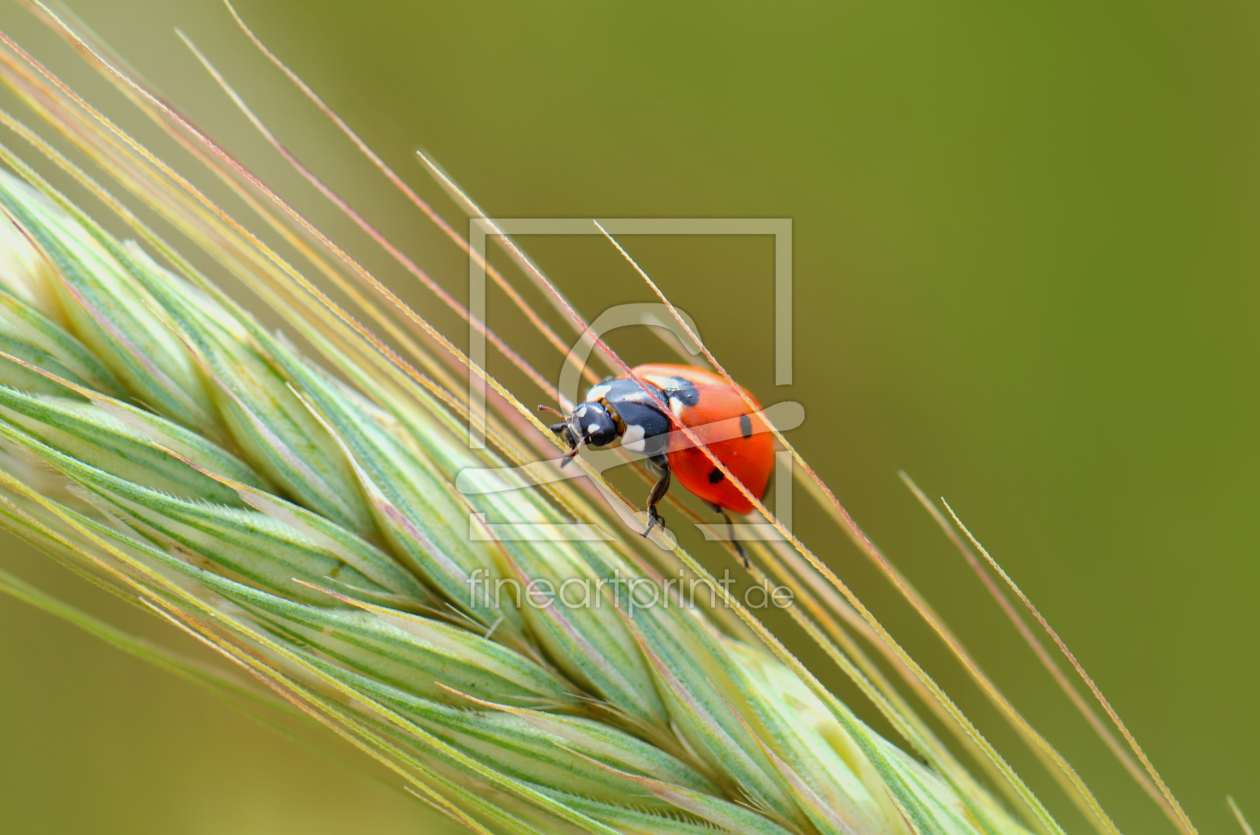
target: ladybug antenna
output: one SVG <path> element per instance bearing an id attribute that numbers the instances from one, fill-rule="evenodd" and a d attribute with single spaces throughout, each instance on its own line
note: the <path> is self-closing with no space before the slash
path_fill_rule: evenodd
<path id="1" fill-rule="evenodd" d="M 549 412 L 564 419 L 569 417 L 562 412 L 550 406 L 540 404 L 537 408 L 540 411 L 545 412 Z"/>

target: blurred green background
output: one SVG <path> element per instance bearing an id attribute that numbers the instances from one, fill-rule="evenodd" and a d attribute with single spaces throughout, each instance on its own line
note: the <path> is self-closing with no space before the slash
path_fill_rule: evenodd
<path id="1" fill-rule="evenodd" d="M 534 217 L 789 217 L 795 224 L 795 380 L 791 388 L 774 388 L 770 241 L 766 239 L 626 239 L 624 243 L 678 305 L 694 316 L 713 351 L 763 401 L 800 400 L 808 417 L 792 440 L 876 541 L 926 594 L 1009 695 L 1073 762 L 1126 833 L 1172 831 L 1071 710 L 896 475 L 904 468 L 932 495 L 944 494 L 1062 634 L 1123 716 L 1203 832 L 1235 832 L 1225 794 L 1260 819 L 1260 562 L 1260 444 L 1256 434 L 1260 285 L 1260 8 L 1242 3 L 520 4 L 240 0 L 244 17 L 391 164 L 462 229 L 462 220 L 411 157 L 425 147 L 494 215 Z M 320 759 L 198 690 L 5 597 L 0 605 L 0 829 L 16 833 L 431 832 L 433 814 L 393 789 Z M 459 294 L 467 266 L 253 50 L 214 0 L 74 0 L 72 8 L 171 98 L 400 287 L 407 280 L 287 173 L 179 44 L 173 26 L 192 36 L 299 155 Z M 844 575 L 1025 774 L 1072 833 L 1086 827 L 933 639 L 840 536 L 798 497 L 798 531 Z M 524 243 L 586 314 L 651 295 L 604 241 L 549 238 Z M 74 584 L 42 558 L 6 545 L 0 565 L 118 622 L 191 651 L 178 637 Z M 104 88 L 15 3 L 6 3 L 0 25 L 92 93 Z M 489 322 L 539 358 L 539 343 L 492 293 Z M 613 343 L 632 363 L 667 359 L 652 340 L 624 333 Z M 458 324 L 418 294 L 415 302 L 458 336 Z"/>

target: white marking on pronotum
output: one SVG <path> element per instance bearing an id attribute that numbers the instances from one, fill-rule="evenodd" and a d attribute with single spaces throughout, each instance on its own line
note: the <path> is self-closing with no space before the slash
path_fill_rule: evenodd
<path id="1" fill-rule="evenodd" d="M 672 377 L 646 376 L 642 379 L 662 389 L 676 388 L 677 379 Z"/>
<path id="2" fill-rule="evenodd" d="M 582 405 L 577 409 L 575 416 L 580 419 L 580 418 L 584 417 L 588 410 L 588 406 Z"/>
<path id="3" fill-rule="evenodd" d="M 611 391 L 611 386 L 606 384 L 602 385 L 598 385 L 590 389 L 587 395 L 587 400 L 591 401 L 595 401 L 605 397 Z"/>
<path id="4" fill-rule="evenodd" d="M 635 424 L 629 424 L 623 435 L 622 443 L 623 447 L 633 452 L 643 452 L 645 449 L 645 430 L 643 426 Z"/>
<path id="5" fill-rule="evenodd" d="M 681 418 L 682 414 L 686 407 L 686 403 L 682 399 L 670 396 L 669 399 L 670 408 L 675 417 Z"/>
<path id="6" fill-rule="evenodd" d="M 588 433 L 593 433 L 597 431 L 599 427 L 597 423 L 592 423 L 587 425 L 586 429 Z"/>

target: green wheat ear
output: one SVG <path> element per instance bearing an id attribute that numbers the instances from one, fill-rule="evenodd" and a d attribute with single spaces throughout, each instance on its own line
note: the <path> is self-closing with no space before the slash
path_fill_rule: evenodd
<path id="1" fill-rule="evenodd" d="M 3 276 L 21 322 L 39 313 L 17 297 L 22 284 L 42 275 L 63 314 L 63 327 L 44 316 L 36 336 L 6 322 L 5 337 L 16 347 L 0 366 L 0 434 L 16 454 L 35 457 L 77 485 L 84 507 L 41 501 L 10 478 L 5 485 L 18 498 L 9 526 L 52 545 L 58 534 L 82 546 L 82 556 L 152 602 L 216 635 L 228 652 L 253 651 L 276 662 L 267 676 L 309 699 L 322 690 L 348 698 L 386 740 L 453 784 L 483 784 L 591 831 L 626 828 L 653 831 L 704 831 L 704 824 L 763 832 L 899 832 L 908 813 L 945 832 L 982 831 L 937 779 L 851 718 L 842 727 L 806 689 L 786 694 L 758 668 L 770 662 L 675 608 L 639 608 L 627 619 L 625 603 L 569 610 L 528 606 L 486 612 L 466 604 L 470 573 L 562 580 L 643 576 L 636 566 L 600 543 L 516 542 L 470 550 L 466 558 L 439 544 L 463 542 L 468 521 L 451 489 L 452 468 L 477 459 L 437 425 L 415 436 L 242 318 L 224 325 L 227 310 L 196 318 L 206 301 L 183 281 L 75 221 L 8 174 L 0 176 L 0 207 L 56 270 Z M 96 357 L 133 401 L 166 387 L 165 403 L 210 403 L 200 425 L 183 409 L 147 411 L 57 374 L 83 352 Z M 345 494 L 363 506 L 405 507 L 405 520 L 385 511 L 341 519 L 321 508 L 319 488 L 281 490 L 275 482 L 305 469 L 313 485 L 343 473 Z M 563 515 L 527 493 L 485 494 L 514 517 L 563 522 Z M 171 336 L 161 344 L 180 353 L 164 363 L 126 337 L 143 317 Z M 38 339 L 52 347 L 50 369 L 28 360 Z M 61 395 L 22 388 L 31 379 L 62 387 Z M 109 286 L 109 304 L 91 305 L 88 292 Z M 321 699 L 319 706 L 336 717 L 349 709 Z M 485 801 L 464 793 L 474 812 L 488 813 Z M 321 473 L 305 450 L 319 446 Z M 803 706 L 819 721 L 796 721 Z M 108 351 L 86 347 L 113 338 Z M 176 383 L 170 368 L 190 369 Z M 997 831 L 1021 831 L 1006 819 Z"/>
<path id="2" fill-rule="evenodd" d="M 512 490 L 463 494 L 453 487 L 460 471 L 523 465 L 533 440 L 516 428 L 528 410 L 411 310 L 380 310 L 357 289 L 376 280 L 334 246 L 339 265 L 309 248 L 294 228 L 330 242 L 174 112 L 110 66 L 39 3 L 44 17 L 134 98 L 222 173 L 246 176 L 255 192 L 230 181 L 396 344 L 388 346 L 293 267 L 5 38 L 0 77 L 98 165 L 281 314 L 303 348 L 270 332 L 105 190 L 6 112 L 0 118 L 130 225 L 140 242 L 115 239 L 6 147 L 0 156 L 19 176 L 0 177 L 0 430 L 9 465 L 0 473 L 0 524 L 73 570 L 196 636 L 393 772 L 428 803 L 477 832 L 877 834 L 1062 832 L 1049 813 L 908 656 L 824 585 L 796 587 L 809 610 L 791 613 L 868 695 L 927 765 L 874 732 L 822 686 L 747 610 L 644 605 L 645 583 L 658 595 L 662 579 L 634 536 L 602 541 L 500 541 L 472 534 L 472 515 L 549 525 L 603 521 L 571 482 L 537 488 L 507 475 Z M 847 636 L 842 619 L 865 632 L 959 735 L 1018 810 L 989 795 Z M 78 623 L 112 643 L 218 689 L 239 685 L 137 642 L 0 574 L 1 589 Z M 542 607 L 522 598 L 470 594 L 476 583 L 548 581 L 554 587 L 572 579 L 594 582 L 601 605 Z M 459 439 L 469 415 L 459 373 L 481 376 L 510 404 L 487 425 L 493 449 L 473 450 Z M 1102 832 L 1116 830 L 1070 768 L 1066 782 Z M 397 320 L 428 331 L 442 350 L 426 351 Z M 778 572 L 794 558 L 761 549 L 758 562 Z M 36 471 L 52 472 L 65 491 L 31 479 Z M 702 579 L 710 579 L 681 548 L 674 553 Z"/>

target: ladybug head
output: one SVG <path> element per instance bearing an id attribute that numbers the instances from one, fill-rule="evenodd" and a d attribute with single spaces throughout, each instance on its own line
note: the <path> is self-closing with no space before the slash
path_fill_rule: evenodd
<path id="1" fill-rule="evenodd" d="M 568 463 L 581 445 L 597 447 L 607 446 L 615 441 L 619 435 L 616 422 L 606 407 L 599 402 L 587 402 L 578 405 L 572 414 L 563 421 L 550 426 L 551 431 L 560 436 L 570 448 L 570 453 L 565 456 L 562 466 Z M 551 411 L 549 407 L 539 407 Z"/>
<path id="2" fill-rule="evenodd" d="M 606 446 L 614 442 L 618 436 L 616 423 L 606 407 L 596 401 L 578 404 L 569 422 L 581 442 L 594 447 Z"/>

